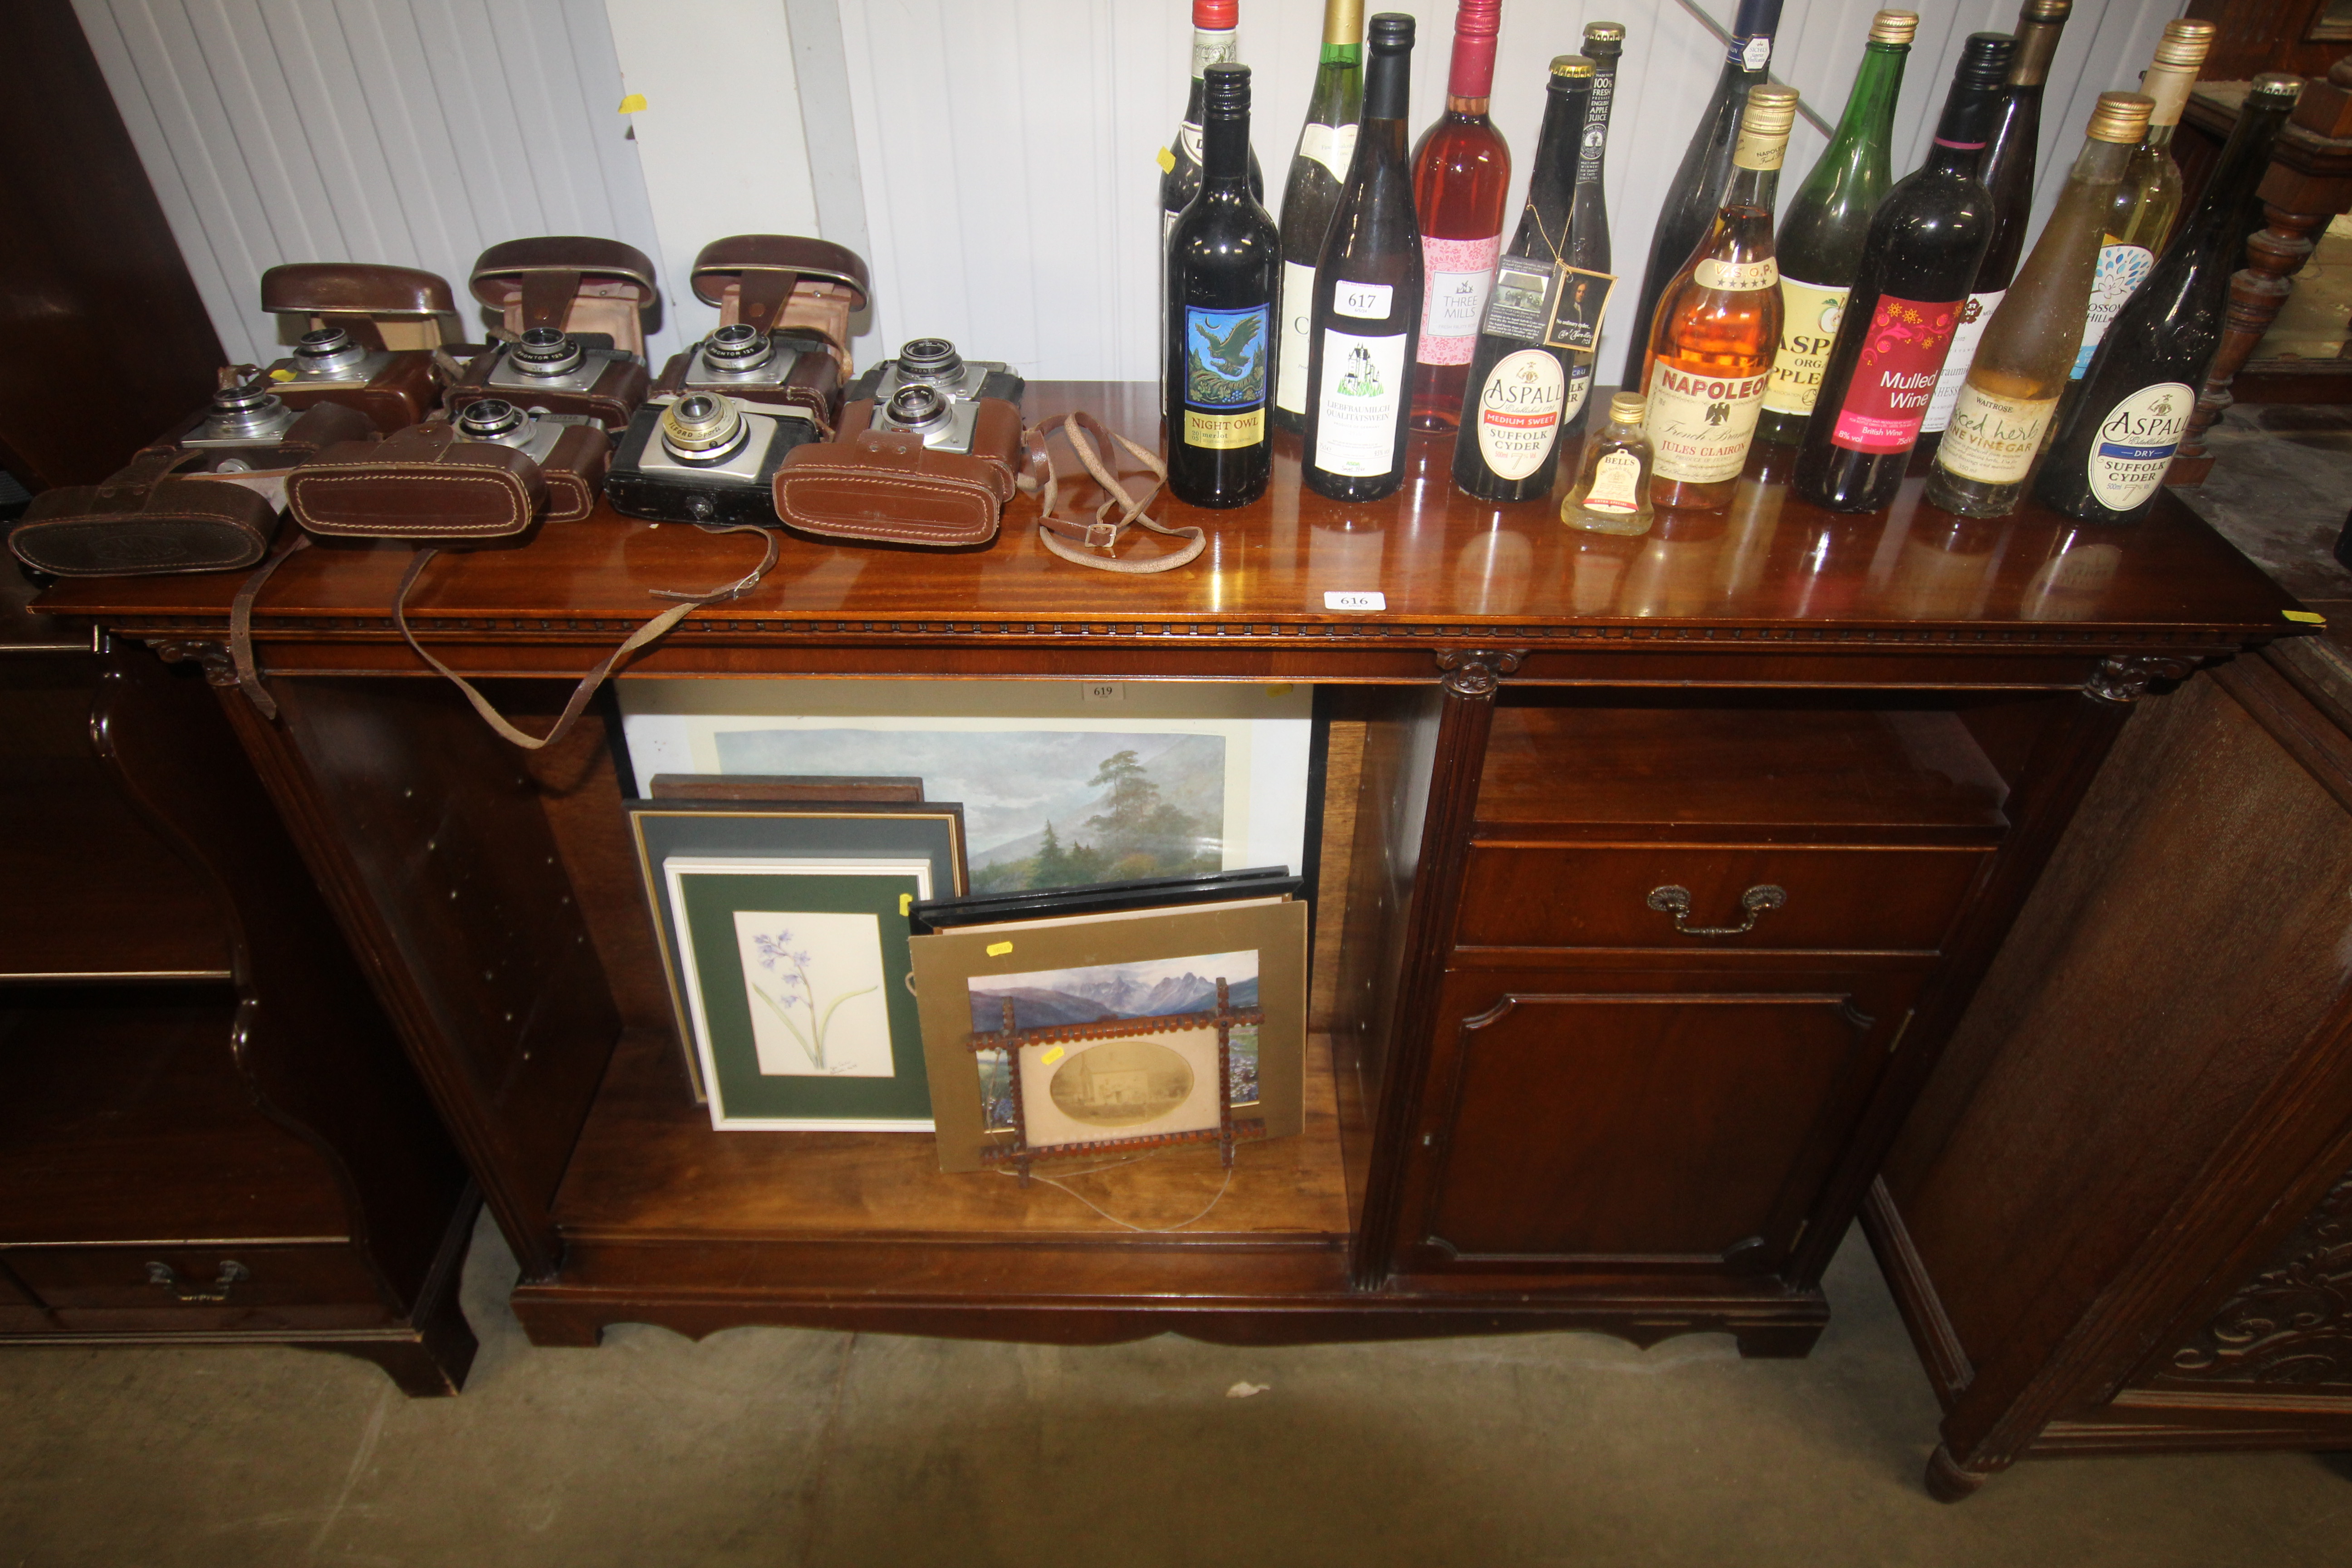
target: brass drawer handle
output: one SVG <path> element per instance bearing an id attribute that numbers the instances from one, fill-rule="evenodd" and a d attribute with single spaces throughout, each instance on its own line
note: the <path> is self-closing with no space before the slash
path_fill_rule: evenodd
<path id="1" fill-rule="evenodd" d="M 208 1289 L 183 1279 L 167 1263 L 151 1260 L 146 1266 L 147 1282 L 166 1290 L 174 1300 L 185 1303 L 212 1303 L 228 1301 L 234 1286 L 251 1278 L 247 1267 L 236 1260 L 224 1260 L 212 1285 Z"/>
<path id="2" fill-rule="evenodd" d="M 1744 923 L 1735 927 L 1695 927 L 1686 923 L 1692 908 L 1692 895 L 1685 887 L 1670 885 L 1652 889 L 1646 900 L 1648 908 L 1672 915 L 1676 931 L 1694 937 L 1717 938 L 1739 936 L 1752 931 L 1764 912 L 1782 907 L 1788 899 L 1783 888 L 1768 884 L 1750 887 L 1740 898 L 1741 906 L 1748 913 Z"/>

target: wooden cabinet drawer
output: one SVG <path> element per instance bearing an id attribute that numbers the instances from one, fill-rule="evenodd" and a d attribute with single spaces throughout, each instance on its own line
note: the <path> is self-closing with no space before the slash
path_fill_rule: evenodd
<path id="1" fill-rule="evenodd" d="M 1684 971 L 1604 972 L 1516 969 L 1454 972 L 1444 983 L 1423 1117 L 1408 1151 L 1412 1173 L 1402 1268 L 1416 1273 L 1753 1275 L 1780 1266 L 1794 1244 L 1886 1062 L 1922 980 L 1918 973 L 1778 973 L 1756 984 Z"/>
<path id="2" fill-rule="evenodd" d="M 12 1247 L 3 1254 L 9 1270 L 45 1303 L 68 1330 L 100 1330 L 357 1327 L 391 1320 L 374 1279 L 355 1249 L 341 1243 L 311 1246 L 85 1247 Z"/>
<path id="3" fill-rule="evenodd" d="M 1484 843 L 1472 847 L 1456 937 L 1458 945 L 1548 948 L 1571 947 L 1926 952 L 1937 950 L 1991 851 L 1984 848 L 1852 847 L 1717 845 L 1538 846 Z M 1743 933 L 1706 936 L 1680 931 L 1675 913 L 1651 906 L 1653 892 L 1677 887 L 1689 895 L 1682 924 L 1694 929 L 1738 928 L 1753 914 L 1754 925 Z M 1749 910 L 1742 901 L 1753 889 L 1780 889 L 1778 906 Z"/>

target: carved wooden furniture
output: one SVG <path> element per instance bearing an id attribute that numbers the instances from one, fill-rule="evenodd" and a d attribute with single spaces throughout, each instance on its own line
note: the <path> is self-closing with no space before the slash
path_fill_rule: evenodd
<path id="1" fill-rule="evenodd" d="M 1212 534 L 1195 567 L 1146 578 L 1077 573 L 1038 548 L 1024 500 L 992 548 L 961 554 L 827 547 L 795 539 L 758 592 L 696 613 L 631 668 L 636 674 L 1319 682 L 1332 720 L 1305 1134 L 1238 1149 L 1229 1191 L 1214 1149 L 1178 1150 L 1087 1179 L 1087 1194 L 1132 1230 L 1059 1193 L 991 1173 L 943 1176 L 920 1136 L 715 1133 L 689 1097 L 625 828 L 609 741 L 594 722 L 537 754 L 506 746 L 397 639 L 386 615 L 406 550 L 311 549 L 278 574 L 254 621 L 278 722 L 225 687 L 221 699 L 377 985 L 522 1265 L 514 1307 L 540 1342 L 592 1344 L 606 1323 L 650 1321 L 692 1334 L 755 1322 L 1089 1342 L 1174 1331 L 1264 1342 L 1585 1326 L 1647 1343 L 1685 1331 L 1729 1331 L 1747 1354 L 1803 1354 L 1827 1320 L 1820 1277 L 1927 1072 L 2127 713 L 2154 679 L 2283 634 L 2289 599 L 2176 501 L 2101 540 L 2042 512 L 1969 525 L 1917 506 L 1916 482 L 1888 516 L 1830 516 L 1789 497 L 1765 448 L 1729 512 L 1665 517 L 1643 539 L 1582 534 L 1544 506 L 1492 509 L 1452 491 L 1445 441 L 1416 437 L 1413 475 L 1396 499 L 1345 508 L 1302 492 L 1288 443 L 1266 499 L 1230 513 L 1163 510 Z M 441 658 L 539 712 L 646 613 L 648 591 L 723 581 L 750 563 L 752 546 L 600 514 L 517 548 L 436 561 L 409 611 Z M 60 584 L 45 606 L 202 659 L 218 682 L 231 581 L 189 577 Z M 1033 385 L 1031 416 L 1083 405 L 1133 433 L 1156 428 L 1153 386 Z M 1384 613 L 1328 610 L 1327 593 L 1384 593 Z"/>
<path id="2" fill-rule="evenodd" d="M 2177 484 L 2202 483 L 2215 461 L 2206 447 L 2205 434 L 2236 398 L 2232 386 L 2291 293 L 2292 280 L 2315 248 L 2315 237 L 2336 216 L 2352 207 L 2352 57 L 2336 61 L 2324 79 L 2307 80 L 2289 124 L 2281 132 L 2259 189 L 2266 225 L 2247 240 L 2247 266 L 2232 276 L 2221 346 L 2204 383 L 2168 481 Z M 2260 363 L 2264 381 L 2260 400 L 2276 402 L 2337 402 L 2352 399 L 2352 359 L 2340 354 L 2334 362 L 2276 360 Z"/>
<path id="3" fill-rule="evenodd" d="M 373 1360 L 411 1394 L 454 1393 L 475 1349 L 457 1302 L 457 1274 L 478 1206 L 461 1163 L 210 691 L 138 646 L 24 611 L 30 587 L 6 568 L 0 597 L 0 1344 L 282 1342 Z"/>
<path id="4" fill-rule="evenodd" d="M 2335 645 L 2301 640 L 2219 667 L 2136 714 L 1979 993 L 1864 1208 L 1864 1221 L 1948 1415 L 1927 1479 L 1936 1495 L 1955 1501 L 2021 1457 L 2217 1448 L 2352 1447 L 2352 985 L 2343 958 L 2352 916 L 2352 664 Z"/>

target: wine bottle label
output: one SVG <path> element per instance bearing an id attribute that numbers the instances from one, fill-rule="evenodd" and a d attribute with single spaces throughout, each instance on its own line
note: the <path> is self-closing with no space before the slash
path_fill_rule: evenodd
<path id="1" fill-rule="evenodd" d="M 1303 416 L 1307 410 L 1315 268 L 1302 263 L 1285 262 L 1280 287 L 1281 331 L 1275 389 L 1275 404 L 1284 411 Z"/>
<path id="2" fill-rule="evenodd" d="M 1971 293 L 1960 307 L 1958 322 L 1922 428 L 1928 433 L 1940 432 L 1949 425 L 1952 410 L 1988 321 L 2007 290 Z"/>
<path id="3" fill-rule="evenodd" d="M 1196 29 L 1193 35 L 1191 74 L 1195 80 L 1204 79 L 1207 67 L 1213 64 L 1233 62 L 1237 59 L 1237 29 Z"/>
<path id="4" fill-rule="evenodd" d="M 1865 338 L 1831 434 L 1832 444 L 1860 453 L 1889 454 L 1907 451 L 1916 441 L 1965 301 L 1921 302 L 1883 294 L 1865 326 Z"/>
<path id="5" fill-rule="evenodd" d="M 1336 127 L 1310 121 L 1303 129 L 1297 151 L 1299 155 L 1321 164 L 1337 179 L 1344 181 L 1351 163 L 1359 129 L 1354 123 Z"/>
<path id="6" fill-rule="evenodd" d="M 1734 167 L 1759 171 L 1774 171 L 1781 168 L 1785 160 L 1787 138 L 1786 132 L 1768 135 L 1753 133 L 1742 127 L 1735 144 L 1733 162 Z"/>
<path id="7" fill-rule="evenodd" d="M 1639 459 L 1628 452 L 1621 450 L 1604 454 L 1596 464 L 1590 490 L 1579 504 L 1589 510 L 1616 515 L 1630 515 L 1639 510 L 1643 468 Z"/>
<path id="8" fill-rule="evenodd" d="M 1220 449 L 1252 447 L 1265 440 L 1270 309 L 1261 305 L 1234 310 L 1186 309 L 1185 354 L 1186 365 L 1183 439 L 1190 446 Z"/>
<path id="9" fill-rule="evenodd" d="M 1203 129 L 1200 123 L 1189 121 L 1180 123 L 1178 137 L 1179 145 L 1184 155 L 1196 168 L 1203 163 Z"/>
<path id="10" fill-rule="evenodd" d="M 2161 486 L 2195 405 L 2196 392 L 2186 384 L 2172 382 L 2147 385 L 2117 403 L 2100 425 L 2088 460 L 2087 479 L 2094 498 L 2111 510 L 2130 510 L 2148 500 Z"/>
<path id="11" fill-rule="evenodd" d="M 1419 363 L 1437 365 L 1467 364 L 1473 357 L 1479 323 L 1499 255 L 1502 237 L 1498 234 L 1480 240 L 1423 238 L 1425 278 L 1423 308 L 1417 356 Z"/>
<path id="12" fill-rule="evenodd" d="M 2099 252 L 2083 341 L 2070 374 L 2070 379 L 2082 380 L 2109 325 L 2153 268 L 2154 255 L 2148 247 L 2120 242 L 2110 235 Z"/>
<path id="13" fill-rule="evenodd" d="M 1768 34 L 1750 37 L 1733 37 L 1727 59 L 1739 64 L 1748 71 L 1762 70 L 1769 64 L 1772 49 L 1772 39 Z"/>
<path id="14" fill-rule="evenodd" d="M 1717 483 L 1738 478 L 1750 444 L 1769 374 L 1729 378 L 1678 366 L 1664 358 L 1654 363 L 1645 426 L 1654 449 L 1654 470 L 1659 477 L 1684 483 Z"/>
<path id="15" fill-rule="evenodd" d="M 1335 314 L 1368 320 L 1385 320 L 1391 312 L 1393 285 L 1360 282 L 1341 279 L 1336 284 L 1333 308 Z"/>
<path id="16" fill-rule="evenodd" d="M 1800 416 L 1811 414 L 1850 289 L 1805 282 L 1784 275 L 1780 281 L 1783 308 L 1783 327 L 1763 405 L 1766 410 Z"/>
<path id="17" fill-rule="evenodd" d="M 1937 452 L 1937 463 L 1957 477 L 1988 484 L 2007 484 L 2020 482 L 2028 475 L 2039 448 L 2042 433 L 2058 400 L 2011 398 L 1990 393 L 1971 383 L 1965 383 L 1954 405 L 1951 420 Z"/>
<path id="18" fill-rule="evenodd" d="M 1695 281 L 1700 288 L 1734 292 L 1759 291 L 1775 287 L 1780 279 L 1776 260 L 1771 258 L 1748 261 L 1725 261 L 1709 257 L 1699 261 L 1695 270 Z"/>
<path id="19" fill-rule="evenodd" d="M 1476 418 L 1476 437 L 1480 456 L 1496 478 L 1516 482 L 1538 471 L 1552 450 L 1564 415 L 1567 376 L 1554 353 L 1538 348 L 1510 352 L 1496 363 L 1480 390 Z"/>
<path id="20" fill-rule="evenodd" d="M 1396 461 L 1396 431 L 1404 408 L 1407 333 L 1369 338 L 1327 330 L 1316 416 L 1316 466 L 1340 477 L 1373 477 L 1388 473 Z"/>
<path id="21" fill-rule="evenodd" d="M 1580 135 L 1576 178 L 1577 184 L 1589 184 L 1602 179 L 1607 130 L 1613 104 L 1614 73 L 1594 76 L 1586 120 Z"/>

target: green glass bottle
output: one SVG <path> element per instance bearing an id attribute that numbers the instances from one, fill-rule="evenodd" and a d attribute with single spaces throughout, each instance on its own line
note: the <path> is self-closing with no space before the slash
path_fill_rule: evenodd
<path id="1" fill-rule="evenodd" d="M 1779 236 L 1783 325 L 1755 438 L 1789 444 L 1801 440 L 1818 394 L 1846 298 L 1858 272 L 1872 216 L 1890 187 L 1892 124 L 1907 54 L 1919 20 L 1915 11 L 1880 10 L 1874 19 L 1864 58 L 1835 133 L 1791 203 Z"/>
<path id="2" fill-rule="evenodd" d="M 1303 430 L 1307 405 L 1307 376 L 1316 264 L 1353 155 L 1361 103 L 1363 0 L 1326 0 L 1321 50 L 1306 118 L 1289 171 L 1281 208 L 1280 231 L 1283 259 L 1279 341 L 1272 417 L 1278 427 Z"/>

